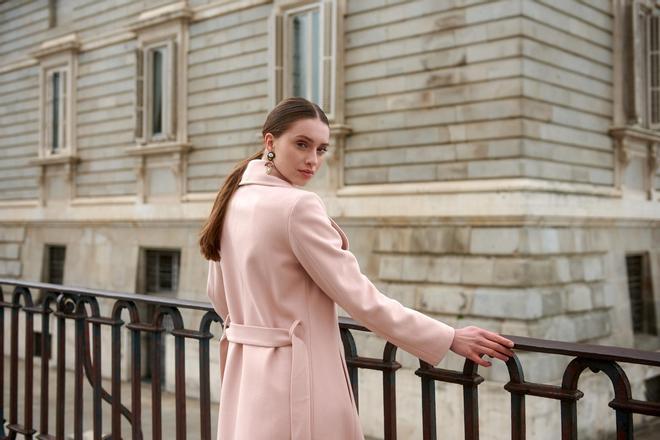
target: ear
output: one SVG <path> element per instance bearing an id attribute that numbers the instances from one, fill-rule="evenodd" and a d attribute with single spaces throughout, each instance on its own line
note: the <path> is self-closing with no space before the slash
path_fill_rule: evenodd
<path id="1" fill-rule="evenodd" d="M 264 137 L 264 146 L 267 150 L 271 150 L 273 148 L 274 138 L 272 134 L 270 133 L 266 133 Z"/>

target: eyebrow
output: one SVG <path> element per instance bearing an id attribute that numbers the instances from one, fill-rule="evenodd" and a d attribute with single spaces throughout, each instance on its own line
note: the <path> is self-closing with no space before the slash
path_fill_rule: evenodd
<path id="1" fill-rule="evenodd" d="M 303 138 L 311 143 L 314 143 L 313 139 L 310 138 L 305 135 L 298 135 L 295 137 L 299 138 Z M 330 145 L 326 143 L 322 143 L 324 144 L 320 144 L 320 146 L 328 147 Z"/>

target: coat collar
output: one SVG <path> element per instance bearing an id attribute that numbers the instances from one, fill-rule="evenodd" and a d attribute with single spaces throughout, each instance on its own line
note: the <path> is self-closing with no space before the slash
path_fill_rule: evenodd
<path id="1" fill-rule="evenodd" d="M 276 186 L 292 188 L 297 187 L 287 181 L 273 175 L 266 174 L 266 169 L 265 165 L 267 161 L 262 159 L 255 159 L 248 162 L 248 164 L 242 176 L 239 186 L 249 184 L 257 184 L 271 186 Z"/>

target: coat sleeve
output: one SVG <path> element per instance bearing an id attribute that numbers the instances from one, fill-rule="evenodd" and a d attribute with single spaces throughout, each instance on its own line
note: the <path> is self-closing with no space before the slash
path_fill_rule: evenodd
<path id="1" fill-rule="evenodd" d="M 209 260 L 208 276 L 207 283 L 207 295 L 216 312 L 224 322 L 228 313 L 228 309 L 226 301 L 225 292 L 221 264 L 219 261 Z"/>
<path id="2" fill-rule="evenodd" d="M 288 234 L 292 249 L 300 263 L 312 279 L 331 299 L 365 327 L 404 350 L 432 365 L 437 365 L 449 350 L 454 336 L 454 328 L 415 310 L 405 307 L 399 302 L 381 293 L 367 277 L 362 274 L 356 258 L 351 252 L 341 246 L 342 242 L 341 237 L 332 225 L 319 196 L 312 192 L 308 192 L 296 201 L 290 213 L 288 224 Z"/>

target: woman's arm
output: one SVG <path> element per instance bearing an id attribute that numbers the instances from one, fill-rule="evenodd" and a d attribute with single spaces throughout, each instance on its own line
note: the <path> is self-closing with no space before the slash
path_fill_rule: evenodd
<path id="1" fill-rule="evenodd" d="M 406 307 L 397 301 L 382 294 L 366 276 L 362 274 L 356 258 L 351 252 L 341 247 L 341 237 L 331 224 L 321 200 L 316 194 L 310 192 L 301 197 L 295 204 L 290 214 L 288 226 L 289 239 L 294 253 L 301 264 L 313 280 L 331 299 L 345 310 L 356 320 L 378 335 L 417 357 L 433 365 L 437 365 L 449 350 L 454 338 L 454 328 L 415 310 Z"/>

